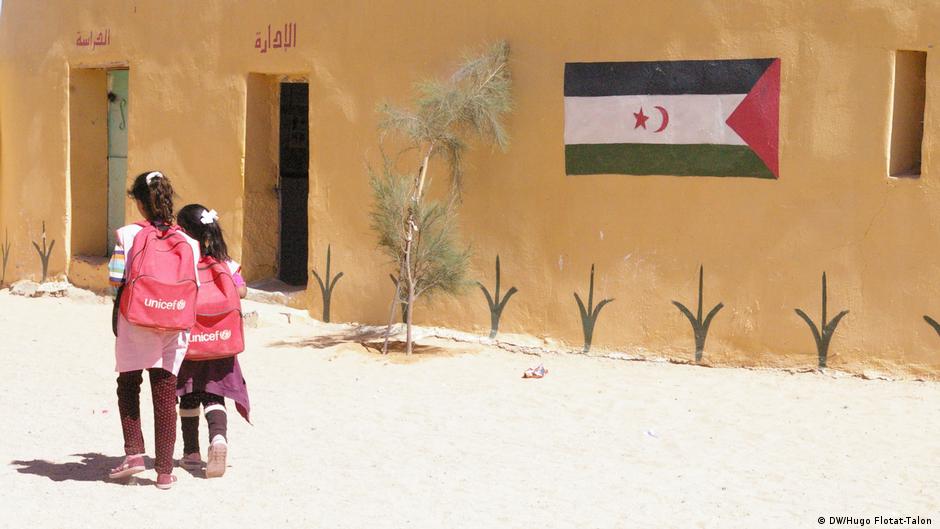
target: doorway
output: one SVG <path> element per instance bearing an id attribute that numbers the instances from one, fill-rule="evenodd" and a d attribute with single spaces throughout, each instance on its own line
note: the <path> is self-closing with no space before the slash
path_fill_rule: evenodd
<path id="1" fill-rule="evenodd" d="M 108 94 L 108 115 L 107 126 L 108 148 L 108 203 L 107 207 L 108 229 L 108 254 L 112 253 L 115 242 L 115 230 L 124 225 L 127 186 L 128 119 L 129 71 L 124 70 L 109 70 L 107 74 Z"/>
<path id="2" fill-rule="evenodd" d="M 70 252 L 72 256 L 99 259 L 108 257 L 114 246 L 114 230 L 122 226 L 125 218 L 127 159 L 128 115 L 128 69 L 112 70 L 100 68 L 74 68 L 70 70 L 69 91 L 69 105 L 70 229 Z"/>
<path id="3" fill-rule="evenodd" d="M 309 104 L 308 84 L 304 82 L 282 82 L 280 86 L 279 182 L 280 236 L 278 278 L 289 285 L 305 286 L 308 278 L 307 266 L 308 258 L 308 214 L 309 168 L 308 116 Z"/>
<path id="4" fill-rule="evenodd" d="M 243 239 L 241 260 L 245 279 L 258 289 L 288 293 L 303 291 L 307 283 L 309 159 L 309 91 L 307 82 L 288 78 L 282 75 L 250 73 L 246 81 L 246 107 Z"/>

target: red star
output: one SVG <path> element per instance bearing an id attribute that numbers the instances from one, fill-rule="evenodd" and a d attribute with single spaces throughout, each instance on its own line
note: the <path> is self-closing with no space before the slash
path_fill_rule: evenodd
<path id="1" fill-rule="evenodd" d="M 639 113 L 633 113 L 636 119 L 636 123 L 634 129 L 641 127 L 646 129 L 646 121 L 650 118 L 644 114 L 641 106 Z"/>

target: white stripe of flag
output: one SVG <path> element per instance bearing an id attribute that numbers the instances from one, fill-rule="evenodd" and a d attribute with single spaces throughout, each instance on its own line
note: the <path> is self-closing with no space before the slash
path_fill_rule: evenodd
<path id="1" fill-rule="evenodd" d="M 725 123 L 747 94 L 684 94 L 680 95 L 636 95 L 585 97 L 565 97 L 565 144 L 673 144 L 677 145 L 692 144 L 746 145 L 743 139 Z M 646 128 L 638 127 L 635 114 L 641 111 L 649 119 L 645 121 Z M 663 130 L 656 132 L 662 125 L 667 113 L 668 122 Z M 657 106 L 663 108 L 665 112 L 660 111 Z"/>

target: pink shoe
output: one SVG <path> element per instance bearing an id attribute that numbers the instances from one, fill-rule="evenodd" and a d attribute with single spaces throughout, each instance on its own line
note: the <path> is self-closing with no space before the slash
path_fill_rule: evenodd
<path id="1" fill-rule="evenodd" d="M 224 475 L 226 468 L 227 443 L 223 441 L 219 442 L 218 441 L 211 444 L 208 453 L 208 461 L 206 471 L 206 477 L 211 478 L 220 477 Z"/>
<path id="2" fill-rule="evenodd" d="M 142 472 L 146 469 L 143 454 L 137 454 L 135 455 L 129 455 L 125 457 L 121 465 L 115 468 L 110 470 L 109 477 L 114 480 L 127 478 L 136 474 Z"/>
<path id="3" fill-rule="evenodd" d="M 173 475 L 169 474 L 158 474 L 156 484 L 156 488 L 163 490 L 167 490 L 171 488 L 173 484 L 177 481 L 177 477 Z"/>
<path id="4" fill-rule="evenodd" d="M 185 454 L 179 461 L 179 466 L 187 470 L 196 470 L 201 469 L 204 463 L 199 452 L 193 452 L 195 453 Z"/>

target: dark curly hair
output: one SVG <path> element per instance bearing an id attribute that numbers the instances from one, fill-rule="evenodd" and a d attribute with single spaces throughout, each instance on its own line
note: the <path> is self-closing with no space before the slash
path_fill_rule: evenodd
<path id="1" fill-rule="evenodd" d="M 189 204 L 181 209 L 177 215 L 179 224 L 188 234 L 199 242 L 201 255 L 212 257 L 221 262 L 225 262 L 230 260 L 222 229 L 217 219 L 207 224 L 202 223 L 202 215 L 209 209 L 200 204 Z"/>
<path id="2" fill-rule="evenodd" d="M 128 196 L 141 202 L 148 221 L 154 223 L 173 224 L 174 220 L 173 209 L 173 200 L 174 192 L 169 180 L 164 174 L 158 171 L 149 171 L 140 174 L 136 177 L 132 186 L 128 191 Z M 150 183 L 146 181 L 152 176 Z"/>

